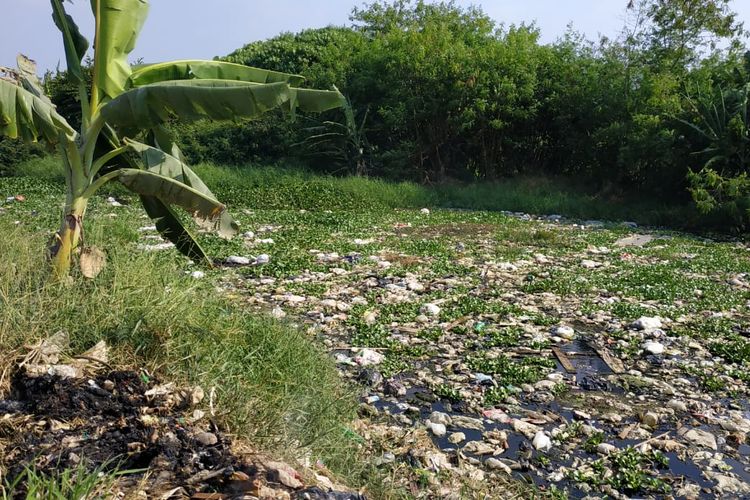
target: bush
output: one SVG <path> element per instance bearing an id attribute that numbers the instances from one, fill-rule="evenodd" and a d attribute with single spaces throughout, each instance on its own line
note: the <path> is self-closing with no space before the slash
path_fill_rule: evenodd
<path id="1" fill-rule="evenodd" d="M 16 166 L 30 159 L 44 157 L 47 153 L 46 149 L 41 145 L 37 143 L 26 143 L 19 139 L 11 139 L 0 136 L 0 176 L 12 175 Z"/>
<path id="2" fill-rule="evenodd" d="M 299 74 L 306 77 L 308 85 L 314 88 L 327 88 L 335 84 L 343 91 L 347 90 L 345 86 L 353 70 L 352 63 L 354 56 L 365 48 L 366 39 L 363 34 L 352 29 L 340 27 L 329 27 L 325 28 L 305 30 L 297 34 L 285 33 L 269 40 L 250 43 L 220 59 L 226 61 L 288 73 Z"/>
<path id="3" fill-rule="evenodd" d="M 272 162 L 292 155 L 291 148 L 295 140 L 294 129 L 295 125 L 280 113 L 274 112 L 259 120 L 246 120 L 230 124 L 219 122 L 202 121 L 190 124 L 173 125 L 171 128 L 180 147 L 190 163 L 213 162 L 228 164 L 242 164 L 261 161 Z"/>
<path id="4" fill-rule="evenodd" d="M 731 78 L 720 81 L 710 81 L 692 95 L 687 96 L 691 111 L 685 119 L 680 120 L 696 151 L 695 157 L 699 162 L 688 175 L 691 193 L 698 209 L 705 213 L 724 220 L 724 225 L 743 232 L 750 229 L 750 155 L 750 51 L 744 55 L 742 65 L 738 62 L 729 73 Z"/>
<path id="5" fill-rule="evenodd" d="M 704 168 L 700 172 L 688 174 L 691 185 L 690 190 L 697 207 L 702 213 L 711 215 L 722 226 L 738 231 L 747 232 L 750 228 L 750 180 L 746 171 L 726 178 L 710 168 Z"/>

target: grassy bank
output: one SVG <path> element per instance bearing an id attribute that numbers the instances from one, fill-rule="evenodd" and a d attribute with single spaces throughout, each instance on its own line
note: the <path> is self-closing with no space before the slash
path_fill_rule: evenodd
<path id="1" fill-rule="evenodd" d="M 361 473 L 356 447 L 347 435 L 347 427 L 355 417 L 356 402 L 349 388 L 342 382 L 329 356 L 313 344 L 302 331 L 253 313 L 219 293 L 211 281 L 191 279 L 186 261 L 171 254 L 134 252 L 131 243 L 140 215 L 121 211 L 118 217 L 106 217 L 106 205 L 95 203 L 88 221 L 87 242 L 107 249 L 108 266 L 95 280 L 74 279 L 71 283 L 57 284 L 49 282 L 44 252 L 50 222 L 57 217 L 57 206 L 49 201 L 60 199 L 52 193 L 46 198 L 44 184 L 39 191 L 27 191 L 29 200 L 0 214 L 0 253 L 7 261 L 0 268 L 0 370 L 2 388 L 6 388 L 13 364 L 28 346 L 61 330 L 71 335 L 71 353 L 78 353 L 104 338 L 113 349 L 113 367 L 144 370 L 164 380 L 201 385 L 207 394 L 214 389 L 217 418 L 230 432 L 266 450 L 291 457 L 309 453 L 355 484 Z M 22 209 L 31 222 L 14 224 Z"/>
<path id="2" fill-rule="evenodd" d="M 326 176 L 288 167 L 241 167 L 200 164 L 195 169 L 222 201 L 230 206 L 254 209 L 361 210 L 428 207 L 494 211 L 517 211 L 540 215 L 557 214 L 572 218 L 620 221 L 634 221 L 640 224 L 692 230 L 711 229 L 715 222 L 704 218 L 691 206 L 669 205 L 652 198 L 624 197 L 607 197 L 572 184 L 569 180 L 546 178 L 517 178 L 485 183 L 425 186 L 409 182 L 392 182 L 368 178 Z M 16 168 L 16 176 L 49 180 L 56 190 L 63 182 L 62 174 L 54 157 L 30 160 Z"/>

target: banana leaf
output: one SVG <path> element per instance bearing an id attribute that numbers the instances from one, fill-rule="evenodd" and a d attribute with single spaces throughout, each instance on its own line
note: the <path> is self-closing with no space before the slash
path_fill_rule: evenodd
<path id="1" fill-rule="evenodd" d="M 158 197 L 141 195 L 140 198 L 143 206 L 147 214 L 154 222 L 158 232 L 166 239 L 173 243 L 178 251 L 195 262 L 203 262 L 210 265 L 211 260 L 192 234 L 182 223 L 179 217 L 170 206 L 159 199 Z"/>
<path id="2" fill-rule="evenodd" d="M 81 62 L 89 46 L 89 42 L 82 35 L 78 27 L 70 15 L 66 13 L 62 0 L 51 0 L 52 10 L 53 12 L 52 17 L 55 24 L 62 33 L 68 72 L 75 84 L 79 84 L 85 82 L 81 66 Z"/>
<path id="3" fill-rule="evenodd" d="M 125 144 L 132 151 L 138 154 L 145 167 L 151 172 L 170 178 L 182 183 L 215 200 L 216 197 L 199 177 L 183 162 L 159 149 L 131 140 L 126 140 Z M 215 224 L 215 228 L 220 237 L 229 239 L 238 233 L 238 228 L 228 211 L 224 211 Z M 202 219 L 197 221 L 201 223 Z"/>
<path id="4" fill-rule="evenodd" d="M 152 144 L 159 149 L 170 154 L 184 163 L 186 160 L 181 150 L 177 144 L 172 133 L 166 127 L 159 125 L 151 129 L 149 135 L 149 143 Z"/>
<path id="5" fill-rule="evenodd" d="M 125 92 L 102 107 L 101 112 L 106 122 L 119 127 L 137 127 L 148 130 L 175 118 L 186 121 L 193 121 L 206 118 L 216 120 L 233 120 L 241 118 L 253 118 L 282 105 L 290 99 L 290 89 L 286 83 L 262 84 L 254 84 L 221 80 L 195 80 L 191 81 L 169 81 L 137 88 Z"/>
<path id="6" fill-rule="evenodd" d="M 201 246 L 195 236 L 172 207 L 157 197 L 153 196 L 140 195 L 139 197 L 146 213 L 153 221 L 157 230 L 163 238 L 173 243 L 178 251 L 195 262 L 202 262 L 208 265 L 212 265 L 212 260 Z M 143 162 L 135 155 L 121 155 L 115 159 L 112 169 L 131 168 L 145 168 Z M 123 145 L 112 131 L 108 130 L 108 135 L 112 134 L 107 146 L 106 152 Z M 165 129 L 163 133 L 169 133 Z M 103 172 L 109 170 L 104 168 Z"/>
<path id="7" fill-rule="evenodd" d="M 321 112 L 342 106 L 345 98 L 337 91 L 327 91 L 291 88 L 285 83 L 258 84 L 225 80 L 191 80 L 187 81 L 168 81 L 129 90 L 102 107 L 101 112 L 107 122 L 120 127 L 152 128 L 174 118 L 191 121 L 207 118 L 214 120 L 235 120 L 241 118 L 253 118 L 278 107 L 291 111 L 298 108 L 304 111 Z"/>
<path id="8" fill-rule="evenodd" d="M 57 113 L 53 105 L 23 88 L 6 80 L 0 80 L 0 134 L 12 138 L 20 137 L 27 142 L 33 142 L 41 138 L 52 144 L 59 142 L 61 133 L 70 141 L 74 141 L 77 134 L 62 116 Z"/>
<path id="9" fill-rule="evenodd" d="M 227 62 L 199 60 L 182 60 L 142 66 L 133 70 L 128 82 L 128 87 L 139 87 L 155 83 L 167 81 L 197 79 L 207 79 L 230 80 L 259 83 L 288 83 L 294 87 L 302 83 L 306 80 L 302 76 L 261 69 Z"/>
<path id="10" fill-rule="evenodd" d="M 346 102 L 345 98 L 335 87 L 332 91 L 312 89 L 303 89 L 291 88 L 292 97 L 289 102 L 284 104 L 284 108 L 292 113 L 297 109 L 304 111 L 318 113 L 342 107 Z"/>
<path id="11" fill-rule="evenodd" d="M 115 98 L 125 90 L 125 85 L 132 71 L 127 58 L 134 48 L 139 34 L 147 17 L 149 5 L 146 0 L 91 0 L 91 5 L 96 23 L 95 49 L 93 85 L 108 98 Z"/>
<path id="12" fill-rule="evenodd" d="M 149 171 L 134 169 L 122 169 L 118 171 L 117 180 L 130 190 L 139 195 L 155 197 L 165 203 L 179 206 L 190 213 L 205 226 L 214 226 L 219 224 L 226 209 L 225 205 L 219 202 L 213 197 L 207 195 L 177 180 Z"/>
<path id="13" fill-rule="evenodd" d="M 19 78 L 22 87 L 47 103 L 51 105 L 51 101 L 45 94 L 42 84 L 37 75 L 37 67 L 35 61 L 22 54 L 18 54 L 17 59 L 17 63 Z"/>
<path id="14" fill-rule="evenodd" d="M 190 229 L 184 223 L 180 216 L 166 203 L 154 196 L 139 195 L 139 197 L 146 213 L 153 220 L 157 230 L 162 237 L 173 243 L 179 252 L 196 262 L 202 262 L 210 266 L 212 262 L 209 256 L 200 245 Z M 123 168 L 145 168 L 142 160 L 135 155 L 121 155 L 112 160 L 112 164 L 99 171 L 100 175 Z M 97 145 L 98 156 L 108 153 L 114 149 L 123 145 L 113 130 L 105 127 L 104 134 L 100 137 L 100 141 Z M 164 128 L 161 140 L 171 141 L 168 131 Z M 222 217 L 229 217 L 228 213 L 226 212 Z M 174 147 L 179 153 L 179 148 Z"/>

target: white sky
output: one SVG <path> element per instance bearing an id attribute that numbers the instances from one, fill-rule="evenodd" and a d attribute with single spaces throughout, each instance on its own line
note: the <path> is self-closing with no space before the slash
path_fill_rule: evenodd
<path id="1" fill-rule="evenodd" d="M 251 41 L 268 38 L 285 31 L 297 31 L 308 28 L 347 24 L 353 6 L 362 5 L 361 1 L 349 0 L 152 0 L 150 15 L 132 58 L 152 62 L 190 58 L 209 59 L 218 55 L 224 55 Z M 461 5 L 478 5 L 498 23 L 510 24 L 535 21 L 540 28 L 543 42 L 551 42 L 564 33 L 569 23 L 590 38 L 597 38 L 599 34 L 615 36 L 622 27 L 626 0 L 458 0 Z M 37 61 L 41 70 L 55 68 L 58 63 L 64 68 L 64 57 L 59 34 L 51 19 L 49 0 L 0 0 L 3 5 L 2 28 L 0 32 L 0 65 L 14 66 L 16 53 L 22 52 Z M 67 10 L 76 20 L 84 34 L 91 40 L 92 20 L 89 0 L 75 0 L 73 4 L 66 3 Z M 750 28 L 750 0 L 733 0 L 733 8 Z"/>

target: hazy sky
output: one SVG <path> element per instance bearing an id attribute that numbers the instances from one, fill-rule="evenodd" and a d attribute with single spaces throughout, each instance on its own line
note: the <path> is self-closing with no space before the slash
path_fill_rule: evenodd
<path id="1" fill-rule="evenodd" d="M 248 42 L 273 36 L 283 31 L 296 31 L 307 28 L 347 24 L 352 8 L 364 2 L 355 0 L 152 0 L 150 14 L 132 57 L 151 62 L 189 58 L 209 59 L 218 55 L 224 55 Z M 551 42 L 565 32 L 566 26 L 572 22 L 575 28 L 593 38 L 600 34 L 615 36 L 622 26 L 626 0 L 457 0 L 460 5 L 480 5 L 497 22 L 506 24 L 535 21 L 541 29 L 543 42 Z M 3 5 L 3 28 L 0 32 L 0 65 L 14 66 L 16 53 L 21 52 L 38 61 L 40 69 L 54 69 L 58 62 L 64 67 L 64 54 L 61 47 L 60 36 L 51 19 L 49 0 L 0 0 Z M 73 4 L 66 3 L 67 10 L 75 18 L 84 34 L 91 40 L 93 28 L 89 0 L 75 0 Z M 746 25 L 750 26 L 750 0 L 733 0 L 734 8 Z"/>

